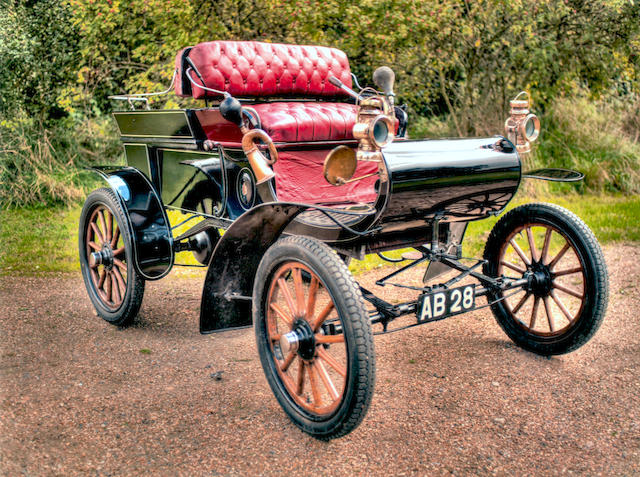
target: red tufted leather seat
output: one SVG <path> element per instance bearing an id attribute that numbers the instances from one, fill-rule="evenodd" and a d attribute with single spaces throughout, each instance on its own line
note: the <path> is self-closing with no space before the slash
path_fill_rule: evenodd
<path id="1" fill-rule="evenodd" d="M 274 103 L 257 104 L 252 106 L 259 115 L 262 127 L 271 137 L 274 142 L 296 142 L 319 141 L 346 140 L 353 139 L 352 129 L 356 120 L 357 109 L 355 105 L 344 103 L 298 102 L 278 102 Z"/>
<path id="2" fill-rule="evenodd" d="M 328 78 L 334 75 L 350 88 L 351 84 L 350 68 L 346 54 L 338 49 L 327 47 L 277 44 L 248 41 L 211 41 L 181 50 L 177 55 L 176 64 L 178 75 L 175 87 L 176 94 L 180 96 L 191 96 L 197 99 L 220 96 L 192 84 L 185 75 L 188 68 L 186 58 L 193 62 L 200 73 L 206 87 L 227 92 L 234 96 L 243 97 L 345 97 L 343 91 L 329 83 Z M 192 71 L 191 76 L 197 83 L 201 82 Z"/>
<path id="3" fill-rule="evenodd" d="M 345 93 L 328 82 L 328 78 L 333 75 L 350 87 L 352 83 L 348 61 L 345 53 L 335 48 L 236 41 L 213 41 L 186 48 L 179 52 L 176 59 L 177 77 L 174 91 L 181 96 L 192 96 L 197 99 L 220 96 L 191 83 L 186 75 L 189 59 L 198 70 L 206 87 L 226 92 L 241 98 L 253 97 L 344 98 Z M 274 142 L 299 142 L 348 140 L 353 139 L 352 130 L 356 117 L 356 108 L 354 104 L 327 102 L 283 102 L 255 104 L 251 105 L 259 115 L 261 126 L 271 137 Z M 212 117 L 216 114 L 200 110 L 197 114 L 208 139 L 220 140 L 220 122 Z M 189 73 L 196 83 L 203 84 L 193 71 Z"/>

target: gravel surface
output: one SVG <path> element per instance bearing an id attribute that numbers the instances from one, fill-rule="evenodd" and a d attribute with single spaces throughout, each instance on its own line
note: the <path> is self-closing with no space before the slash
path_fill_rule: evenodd
<path id="1" fill-rule="evenodd" d="M 389 335 L 376 337 L 377 381 L 373 403 L 362 425 L 347 437 L 326 443 L 311 438 L 293 426 L 278 405 L 263 376 L 251 329 L 204 336 L 198 334 L 198 314 L 203 278 L 172 277 L 149 284 L 137 325 L 127 329 L 115 328 L 95 316 L 79 276 L 36 278 L 0 277 L 1 363 L 0 386 L 0 475 L 233 475 L 289 473 L 343 475 L 388 474 L 392 475 L 495 474 L 502 475 L 597 474 L 640 475 L 640 244 L 605 248 L 612 288 L 606 321 L 593 340 L 573 354 L 548 359 L 520 350 L 507 339 L 487 309 Z M 388 300 L 401 299 L 398 290 L 388 286 L 383 291 Z M 357 277 L 368 286 L 379 272 Z"/>

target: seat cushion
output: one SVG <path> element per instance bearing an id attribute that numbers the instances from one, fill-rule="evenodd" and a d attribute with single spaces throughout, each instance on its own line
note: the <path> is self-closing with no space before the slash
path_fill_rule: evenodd
<path id="1" fill-rule="evenodd" d="M 304 142 L 349 140 L 353 139 L 352 130 L 356 120 L 357 107 L 353 104 L 343 103 L 313 102 L 275 102 L 252 105 L 253 109 L 258 113 L 262 127 L 271 137 L 274 142 Z"/>
<path id="2" fill-rule="evenodd" d="M 176 57 L 177 80 L 175 84 L 175 93 L 181 96 L 191 96 L 197 99 L 208 97 L 220 97 L 220 95 L 191 84 L 185 73 L 188 68 L 187 57 L 199 71 L 206 87 L 227 92 L 234 96 L 243 97 L 346 97 L 345 93 L 330 83 L 328 78 L 335 76 L 351 88 L 351 75 L 347 55 L 339 49 L 319 46 L 276 44 L 251 41 L 211 41 L 181 50 Z M 196 83 L 202 83 L 192 71 L 191 76 Z"/>

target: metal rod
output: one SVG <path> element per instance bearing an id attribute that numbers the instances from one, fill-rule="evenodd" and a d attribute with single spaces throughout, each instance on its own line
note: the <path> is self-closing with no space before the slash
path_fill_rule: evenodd
<path id="1" fill-rule="evenodd" d="M 414 262 L 410 263 L 386 276 L 376 282 L 376 285 L 381 286 L 385 286 L 386 281 L 403 272 L 413 267 L 430 259 L 430 256 L 425 256 L 420 259 L 414 261 Z"/>

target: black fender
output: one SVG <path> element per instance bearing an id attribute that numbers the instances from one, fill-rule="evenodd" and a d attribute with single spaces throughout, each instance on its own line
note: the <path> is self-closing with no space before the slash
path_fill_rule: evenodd
<path id="1" fill-rule="evenodd" d="M 302 204 L 280 203 L 263 203 L 248 211 L 235 220 L 220 239 L 211 257 L 203 289 L 200 318 L 200 332 L 204 334 L 225 330 L 249 327 L 252 323 L 252 297 L 254 277 L 262 257 L 269 247 L 278 240 L 285 228 L 302 212 L 312 206 Z"/>
<path id="2" fill-rule="evenodd" d="M 110 186 L 116 194 L 127 218 L 127 226 L 133 241 L 132 246 L 136 270 L 147 280 L 154 280 L 164 277 L 171 269 L 174 263 L 173 240 L 170 224 L 161 201 L 153 186 L 139 169 L 127 166 L 97 166 L 89 169 L 102 177 Z"/>

